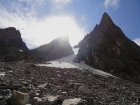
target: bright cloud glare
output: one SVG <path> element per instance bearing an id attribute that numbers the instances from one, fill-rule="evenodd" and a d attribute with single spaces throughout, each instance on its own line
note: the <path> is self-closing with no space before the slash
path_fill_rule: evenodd
<path id="1" fill-rule="evenodd" d="M 5 28 L 8 27 L 14 27 L 20 30 L 23 40 L 24 40 L 29 48 L 33 46 L 40 46 L 40 45 L 48 43 L 54 39 L 65 35 L 69 36 L 69 39 L 70 43 L 72 46 L 77 44 L 86 34 L 85 29 L 81 27 L 77 24 L 76 23 L 73 17 L 65 16 L 66 17 L 52 16 L 46 17 L 45 19 L 39 20 L 36 18 L 20 18 L 19 16 L 10 14 L 11 13 L 6 12 L 1 16 L 4 17 L 0 19 L 0 23 L 4 26 L 0 26 L 1 27 Z"/>
<path id="2" fill-rule="evenodd" d="M 49 43 L 51 41 L 56 38 L 67 35 L 69 38 L 70 43 L 72 46 L 77 44 L 86 34 L 84 27 L 79 26 L 76 22 L 73 16 L 57 16 L 50 14 L 42 18 L 36 17 L 36 14 L 42 12 L 40 11 L 35 11 L 35 8 L 40 8 L 40 4 L 41 5 L 46 1 L 44 0 L 36 0 L 33 2 L 33 0 L 18 0 L 20 5 L 16 5 L 15 0 L 14 2 L 10 2 L 12 4 L 7 8 L 11 8 L 11 11 L 13 12 L 9 12 L 5 6 L 0 3 L 0 8 L 1 6 L 0 13 L 0 28 L 14 27 L 20 31 L 21 33 L 22 38 L 28 47 L 31 48 L 39 46 L 45 44 Z M 51 2 L 55 1 L 55 5 L 59 4 L 64 5 L 71 2 L 73 0 L 52 0 Z M 27 3 L 27 5 L 34 3 L 32 4 L 35 4 L 33 6 L 25 7 L 21 9 L 24 5 L 23 2 Z M 38 1 L 40 1 L 40 3 L 37 7 Z M 5 2 L 8 3 L 9 1 L 6 0 Z M 28 8 L 30 10 L 27 12 Z M 27 13 L 25 14 L 24 12 L 26 11 Z M 53 7 L 55 7 L 54 4 Z M 15 7 L 16 6 L 16 8 L 12 8 Z M 26 10 L 24 11 L 21 10 Z M 49 3 L 48 1 L 47 3 Z"/>
<path id="3" fill-rule="evenodd" d="M 67 36 L 65 35 L 69 36 L 70 43 L 72 46 L 77 44 L 83 37 L 85 35 L 84 28 L 80 28 L 75 22 L 73 18 L 69 17 L 50 17 L 40 21 L 36 20 L 32 21 L 28 26 L 28 28 L 25 28 L 22 30 L 24 34 L 23 35 L 25 39 L 31 40 L 31 43 L 37 46 L 39 46 L 39 45 L 47 43 L 54 39 L 62 36 Z"/>

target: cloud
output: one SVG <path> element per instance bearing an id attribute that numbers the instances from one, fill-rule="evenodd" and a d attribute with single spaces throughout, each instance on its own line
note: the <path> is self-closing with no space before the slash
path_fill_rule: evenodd
<path id="1" fill-rule="evenodd" d="M 140 46 L 140 38 L 136 38 L 138 39 L 133 40 L 136 44 Z"/>
<path id="2" fill-rule="evenodd" d="M 29 26 L 28 24 L 28 28 L 24 28 L 23 32 L 24 32 L 23 34 L 25 39 L 28 39 L 28 43 L 38 46 L 44 44 L 45 44 L 56 38 L 67 35 L 68 37 L 69 35 L 69 39 L 72 46 L 73 45 L 77 44 L 77 42 L 79 42 L 84 36 L 85 35 L 84 28 L 78 27 L 80 26 L 75 23 L 77 22 L 75 22 L 73 17 L 61 17 L 55 16 L 52 16 L 48 17 L 42 20 L 41 21 L 36 19 L 31 22 Z"/>
<path id="3" fill-rule="evenodd" d="M 56 10 L 57 9 L 63 9 L 63 7 L 71 3 L 73 0 L 52 0 L 53 4 Z"/>
<path id="4" fill-rule="evenodd" d="M 117 9 L 119 4 L 118 4 L 120 0 L 106 0 L 104 1 L 104 5 L 107 9 L 108 7 L 112 7 L 116 9 Z"/>
<path id="5" fill-rule="evenodd" d="M 0 3 L 0 8 L 1 6 L 0 10 L 4 11 L 1 13 L 0 14 L 3 14 L 5 10 L 7 12 L 15 15 L 16 14 L 21 16 L 19 17 L 24 16 L 28 16 L 26 17 L 33 16 L 37 16 L 39 12 L 39 9 L 42 8 L 41 5 L 42 7 L 45 2 L 44 0 L 1 0 Z"/>
<path id="6" fill-rule="evenodd" d="M 29 48 L 33 48 L 41 45 L 44 44 L 48 43 L 54 39 L 58 37 L 66 35 L 69 36 L 70 42 L 72 46 L 78 43 L 86 34 L 85 28 L 78 25 L 73 16 L 57 16 L 50 14 L 52 13 L 46 15 L 45 12 L 43 12 L 43 17 L 38 17 L 40 13 L 40 11 L 43 11 L 42 9 L 40 10 L 36 9 L 38 8 L 41 7 L 37 5 L 39 0 L 20 0 L 12 2 L 11 3 L 7 8 L 5 7 L 8 5 L 4 5 L 0 2 L 0 24 L 0 28 L 13 27 L 21 31 L 21 36 L 26 43 Z M 58 1 L 61 2 L 67 2 L 67 3 L 71 2 L 70 0 L 66 0 L 66 1 L 62 0 Z M 44 3 L 40 3 L 39 5 L 44 5 Z M 5 3 L 6 3 L 9 1 L 7 0 Z M 32 3 L 33 5 L 33 6 L 31 5 Z M 14 8 L 15 6 L 16 8 L 16 9 Z M 43 0 L 41 1 L 44 2 Z M 49 3 L 48 1 L 47 4 Z M 17 1 L 17 5 L 16 3 Z"/>
<path id="7" fill-rule="evenodd" d="M 66 4 L 72 2 L 72 0 L 54 0 L 54 2 L 59 3 Z"/>

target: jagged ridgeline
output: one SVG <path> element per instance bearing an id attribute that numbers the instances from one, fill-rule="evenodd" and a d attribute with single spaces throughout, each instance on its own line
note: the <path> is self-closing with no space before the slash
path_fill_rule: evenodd
<path id="1" fill-rule="evenodd" d="M 140 83 L 140 47 L 135 43 L 125 36 L 125 35 L 119 27 L 115 25 L 111 18 L 110 17 L 107 13 L 104 13 L 102 18 L 100 24 L 95 26 L 95 27 L 91 33 L 86 35 L 79 43 L 78 45 L 79 47 L 79 51 L 76 58 L 73 60 L 76 62 L 85 61 L 86 64 L 92 66 L 97 69 L 103 70 L 104 71 L 109 72 L 115 75 L 116 76 L 132 81 L 139 83 Z"/>
<path id="2" fill-rule="evenodd" d="M 58 59 L 62 57 L 67 56 L 73 53 L 72 47 L 70 46 L 69 42 L 69 38 L 66 36 L 55 39 L 49 43 L 41 46 L 35 49 L 31 50 L 28 49 L 26 45 L 22 40 L 20 32 L 13 27 L 11 27 L 4 29 L 0 29 L 0 46 L 1 44 L 0 51 L 0 61 L 19 61 L 23 60 L 28 61 L 38 61 L 36 62 L 48 61 Z"/>

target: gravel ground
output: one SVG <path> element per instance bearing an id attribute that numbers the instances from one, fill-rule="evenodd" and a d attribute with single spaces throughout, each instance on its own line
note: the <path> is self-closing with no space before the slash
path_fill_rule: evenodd
<path id="1" fill-rule="evenodd" d="M 6 73 L 6 76 L 1 76 L 0 81 L 0 87 L 1 89 L 5 88 L 10 88 L 11 90 L 24 86 L 28 88 L 29 92 L 33 91 L 40 94 L 40 98 L 46 95 L 51 95 L 55 96 L 59 95 L 60 96 L 64 98 L 62 99 L 80 98 L 88 101 L 88 105 L 95 105 L 92 103 L 96 103 L 98 105 L 138 105 L 140 96 L 140 84 L 136 84 L 119 78 L 103 76 L 96 75 L 92 73 L 88 70 L 81 70 L 74 68 L 67 68 L 61 69 L 63 68 L 46 67 L 42 66 L 44 67 L 34 66 L 36 65 L 32 63 L 18 62 L 11 62 L 7 63 L 1 62 L 0 65 L 0 71 Z M 43 85 L 40 84 L 45 84 L 45 88 L 44 86 L 42 90 L 38 87 Z"/>

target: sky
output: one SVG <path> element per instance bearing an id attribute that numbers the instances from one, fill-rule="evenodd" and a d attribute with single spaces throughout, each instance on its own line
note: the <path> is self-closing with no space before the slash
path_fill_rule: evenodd
<path id="1" fill-rule="evenodd" d="M 107 12 L 110 16 L 116 25 L 119 26 L 127 37 L 135 42 L 139 45 L 140 45 L 140 0 L 0 0 L 0 28 L 14 27 L 21 32 L 21 36 L 24 42 L 25 42 L 29 49 L 32 49 L 41 45 L 46 44 L 50 42 L 54 39 L 63 36 L 69 36 L 69 40 L 71 45 L 73 46 L 77 44 L 82 38 L 93 30 L 96 24 L 99 24 L 100 21 L 104 12 Z"/>

